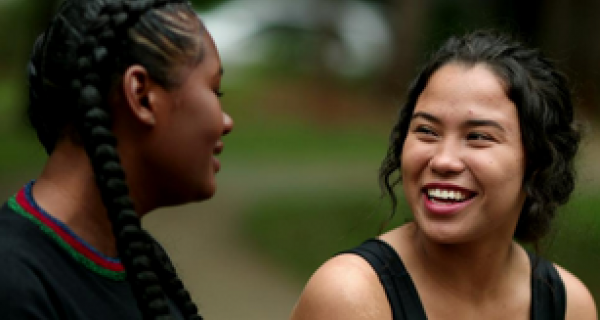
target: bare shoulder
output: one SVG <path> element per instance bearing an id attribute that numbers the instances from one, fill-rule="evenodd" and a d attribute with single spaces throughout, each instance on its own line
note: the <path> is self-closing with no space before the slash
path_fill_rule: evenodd
<path id="1" fill-rule="evenodd" d="M 341 319 L 348 320 L 380 320 L 391 319 L 391 311 L 384 291 L 375 272 L 365 260 L 355 254 L 342 254 L 331 259 L 325 263 L 312 275 L 300 297 L 292 313 L 291 320 L 303 320 L 307 319 L 314 320 L 324 319 L 331 320 Z"/>
<path id="2" fill-rule="evenodd" d="M 565 286 L 566 294 L 566 313 L 565 320 L 596 320 L 598 319 L 596 307 L 594 300 L 591 294 L 584 284 L 575 276 L 565 269 L 555 264 L 555 266 Z"/>

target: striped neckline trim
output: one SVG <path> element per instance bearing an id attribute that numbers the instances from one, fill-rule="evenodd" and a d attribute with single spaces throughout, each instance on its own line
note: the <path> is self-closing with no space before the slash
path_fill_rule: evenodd
<path id="1" fill-rule="evenodd" d="M 78 236 L 62 222 L 53 217 L 42 209 L 35 201 L 31 193 L 32 181 L 25 186 L 15 195 L 9 199 L 8 204 L 14 211 L 36 224 L 40 229 L 55 241 L 73 257 L 77 261 L 92 271 L 102 276 L 113 280 L 120 281 L 125 280 L 126 275 L 124 267 L 119 259 L 109 257 L 102 254 Z"/>

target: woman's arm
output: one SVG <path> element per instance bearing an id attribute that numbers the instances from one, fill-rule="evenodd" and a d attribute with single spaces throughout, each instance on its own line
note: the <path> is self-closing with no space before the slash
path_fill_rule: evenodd
<path id="1" fill-rule="evenodd" d="M 566 311 L 565 320 L 597 320 L 598 318 L 596 307 L 594 300 L 588 289 L 586 287 L 580 280 L 568 271 L 557 265 L 555 266 L 565 286 L 566 294 Z"/>
<path id="2" fill-rule="evenodd" d="M 307 284 L 292 314 L 291 320 L 334 320 L 338 319 L 349 320 L 392 320 L 391 310 L 384 290 L 375 272 L 365 260 L 353 254 L 343 254 L 330 259 L 315 272 Z"/>

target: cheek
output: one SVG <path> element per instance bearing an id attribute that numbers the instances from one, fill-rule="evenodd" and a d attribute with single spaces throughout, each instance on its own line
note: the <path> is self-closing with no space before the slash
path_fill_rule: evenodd
<path id="1" fill-rule="evenodd" d="M 401 160 L 402 166 L 401 170 L 402 176 L 405 180 L 409 180 L 414 179 L 419 176 L 426 167 L 429 160 L 431 151 L 427 146 L 420 142 L 413 139 L 409 136 L 406 140 L 403 147 L 402 151 Z"/>
<path id="2" fill-rule="evenodd" d="M 504 170 L 504 180 L 517 190 L 522 190 L 523 185 L 525 166 L 524 160 L 521 156 L 517 158 L 511 158 L 507 160 L 506 170 Z"/>
<path id="3" fill-rule="evenodd" d="M 474 157 L 470 166 L 477 177 L 480 183 L 487 184 L 489 191 L 501 191 L 506 192 L 508 189 L 517 191 L 521 190 L 524 174 L 524 158 L 520 155 L 516 155 L 513 150 L 510 151 L 495 153 L 479 157 Z M 496 186 L 493 189 L 490 185 Z"/>
<path id="4" fill-rule="evenodd" d="M 197 139 L 201 136 L 205 140 L 213 140 L 220 135 L 223 119 L 220 109 L 219 103 L 217 99 L 211 97 L 212 92 L 198 92 L 191 96 L 184 102 L 186 107 L 185 110 L 180 116 L 181 123 L 186 123 L 190 126 L 190 130 L 194 132 L 193 138 Z"/>
<path id="5" fill-rule="evenodd" d="M 405 197 L 410 206 L 418 205 L 421 195 L 421 191 L 420 187 L 425 177 L 427 166 L 429 162 L 431 151 L 427 146 L 417 141 L 407 138 L 402 151 L 401 160 L 402 165 L 401 169 L 402 179 L 402 185 Z"/>

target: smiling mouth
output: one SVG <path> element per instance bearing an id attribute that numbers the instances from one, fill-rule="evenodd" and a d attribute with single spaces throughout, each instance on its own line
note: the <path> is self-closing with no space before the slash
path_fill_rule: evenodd
<path id="1" fill-rule="evenodd" d="M 434 203 L 445 204 L 450 204 L 464 202 L 474 197 L 476 193 L 464 190 L 452 189 L 448 189 L 436 187 L 437 188 L 427 188 L 423 190 L 428 199 Z"/>
<path id="2" fill-rule="evenodd" d="M 218 155 L 222 153 L 224 146 L 224 145 L 222 141 L 218 141 L 216 144 L 215 148 L 213 149 L 213 153 L 214 155 Z"/>

